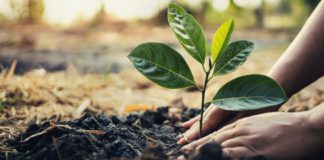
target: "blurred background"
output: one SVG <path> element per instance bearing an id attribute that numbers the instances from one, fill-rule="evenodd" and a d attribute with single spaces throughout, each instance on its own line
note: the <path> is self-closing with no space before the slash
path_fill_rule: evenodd
<path id="1" fill-rule="evenodd" d="M 118 72 L 131 66 L 125 56 L 138 44 L 148 41 L 159 41 L 170 44 L 175 48 L 180 49 L 172 32 L 168 27 L 166 16 L 166 9 L 171 0 L 51 0 L 0 0 L 0 62 L 2 70 L 8 68 L 14 59 L 18 61 L 15 73 L 21 74 L 35 68 L 44 68 L 48 71 L 64 70 L 70 65 L 74 66 L 82 73 L 101 73 Z M 234 18 L 236 23 L 235 30 L 232 40 L 241 39 L 248 39 L 256 43 L 256 53 L 266 53 L 280 55 L 295 36 L 305 21 L 320 0 L 176 0 L 181 4 L 204 26 L 209 42 L 212 35 L 222 22 L 230 18 Z M 273 61 L 264 61 L 270 65 Z"/>
<path id="2" fill-rule="evenodd" d="M 202 83 L 203 77 L 201 68 L 179 45 L 167 22 L 166 11 L 170 0 L 0 0 L 0 99 L 8 115 L 18 115 L 18 109 L 21 115 L 35 115 L 30 117 L 34 118 L 47 117 L 54 114 L 63 116 L 79 115 L 86 109 L 96 112 L 113 110 L 118 111 L 135 107 L 150 108 L 154 106 L 173 105 L 199 107 L 200 93 L 190 89 L 178 90 L 168 90 L 153 84 L 137 72 L 126 57 L 132 49 L 141 43 L 150 41 L 166 43 L 180 52 L 188 62 L 197 82 Z M 235 19 L 235 27 L 231 41 L 243 39 L 255 42 L 255 50 L 245 64 L 233 73 L 210 82 L 206 98 L 211 98 L 222 84 L 236 77 L 247 74 L 256 73 L 266 74 L 296 35 L 312 11 L 320 0 L 175 0 L 180 4 L 202 24 L 209 42 L 216 29 L 226 20 L 231 18 Z M 298 107 L 300 111 L 316 105 L 324 100 L 323 79 L 290 100 L 288 109 Z M 20 109 L 24 107 L 28 109 Z"/>

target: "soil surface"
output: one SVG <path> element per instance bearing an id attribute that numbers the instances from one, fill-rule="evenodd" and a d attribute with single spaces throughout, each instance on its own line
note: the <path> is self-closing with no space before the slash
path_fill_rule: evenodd
<path id="1" fill-rule="evenodd" d="M 146 26 L 141 23 L 137 28 L 134 24 L 129 25 L 125 24 L 111 24 L 111 26 L 101 27 L 95 29 L 83 28 L 57 29 L 44 27 L 36 25 L 29 25 L 5 27 L 0 27 L 0 70 L 9 68 L 13 60 L 18 60 L 15 72 L 17 74 L 22 74 L 34 69 L 43 68 L 48 71 L 60 71 L 65 70 L 68 66 L 73 65 L 76 69 L 82 73 L 113 73 L 118 72 L 126 68 L 132 68 L 132 65 L 126 57 L 134 47 L 141 43 L 150 41 L 163 42 L 171 46 L 176 49 L 181 51 L 181 47 L 175 38 L 169 27 L 153 26 Z M 271 54 L 261 57 L 261 61 L 266 57 L 268 58 L 275 54 L 275 60 L 283 50 L 286 48 L 290 41 L 291 33 L 287 32 L 274 32 L 266 30 L 236 30 L 233 39 L 248 39 L 256 43 L 256 52 L 262 51 L 262 53 L 270 51 Z M 210 42 L 214 33 L 215 27 L 206 28 L 206 37 Z M 189 55 L 183 53 L 183 56 L 190 60 Z M 193 66 L 201 67 L 194 63 Z M 271 60 L 266 62 L 274 62 L 270 57 Z M 192 63 L 189 64 L 192 68 Z"/>
<path id="2" fill-rule="evenodd" d="M 86 113 L 83 117 L 69 121 L 55 122 L 51 121 L 47 121 L 40 124 L 31 124 L 25 132 L 20 135 L 16 139 L 7 141 L 7 146 L 16 150 L 16 152 L 10 152 L 8 155 L 0 154 L 0 159 L 30 160 L 33 159 L 73 159 L 83 160 L 102 159 L 174 159 L 180 155 L 180 145 L 176 143 L 175 137 L 182 132 L 182 128 L 178 127 L 178 123 L 189 119 L 196 115 L 199 111 L 195 109 L 189 109 L 183 108 L 179 113 L 170 113 L 168 107 L 160 107 L 155 111 L 135 112 L 123 117 L 121 116 L 109 116 L 102 114 L 94 114 Z"/>

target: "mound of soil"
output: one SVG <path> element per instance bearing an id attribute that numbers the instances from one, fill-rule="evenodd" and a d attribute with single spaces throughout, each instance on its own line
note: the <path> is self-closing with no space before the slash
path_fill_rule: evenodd
<path id="1" fill-rule="evenodd" d="M 69 121 L 57 122 L 48 121 L 41 124 L 33 124 L 15 140 L 8 141 L 8 146 L 14 148 L 17 152 L 6 155 L 10 159 L 20 160 L 43 159 L 72 159 L 83 160 L 106 159 L 157 159 L 161 160 L 168 159 L 173 159 L 181 154 L 179 150 L 181 146 L 176 143 L 175 137 L 182 132 L 181 128 L 177 126 L 178 122 L 187 120 L 195 116 L 199 111 L 197 110 L 184 108 L 180 113 L 170 113 L 168 107 L 162 107 L 154 111 L 146 111 L 142 113 L 132 113 L 125 117 L 115 116 L 109 116 L 102 114 L 94 115 L 90 114 L 86 114 L 79 119 Z M 5 158 L 4 154 L 0 154 L 0 159 Z"/>

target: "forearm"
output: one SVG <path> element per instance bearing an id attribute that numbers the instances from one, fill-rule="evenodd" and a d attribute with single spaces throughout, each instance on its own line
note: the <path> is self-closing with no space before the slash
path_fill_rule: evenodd
<path id="1" fill-rule="evenodd" d="M 269 76 L 276 80 L 280 84 L 282 85 L 288 97 L 292 96 L 294 94 L 299 91 L 306 86 L 315 81 L 319 78 L 324 74 L 324 27 L 324 1 L 321 1 L 318 6 L 312 14 L 300 32 L 288 48 L 273 67 L 270 69 Z"/>

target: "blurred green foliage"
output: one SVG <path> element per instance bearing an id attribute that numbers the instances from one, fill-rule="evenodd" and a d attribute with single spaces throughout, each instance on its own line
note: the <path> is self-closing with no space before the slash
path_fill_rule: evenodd
<path id="1" fill-rule="evenodd" d="M 28 24 L 29 23 L 37 23 L 41 21 L 43 13 L 45 9 L 44 3 L 43 0 L 27 0 L 27 7 L 25 9 L 27 10 L 27 14 L 26 17 L 24 17 Z"/>
<path id="2" fill-rule="evenodd" d="M 320 0 L 282 0 L 277 3 L 269 3 L 265 0 L 261 0 L 261 4 L 257 7 L 241 6 L 233 0 L 229 0 L 229 7 L 224 11 L 219 11 L 214 9 L 212 5 L 212 0 L 202 0 L 199 5 L 194 7 L 190 6 L 189 1 L 181 0 L 177 0 L 177 3 L 181 4 L 189 13 L 197 17 L 198 21 L 205 26 L 210 26 L 217 25 L 226 20 L 231 18 L 235 19 L 237 28 L 258 28 L 281 29 L 296 29 L 301 27 L 304 23 L 312 11 L 316 6 Z M 163 20 L 165 18 L 159 14 L 159 17 L 155 17 L 151 19 Z"/>
<path id="3" fill-rule="evenodd" d="M 0 13 L 0 22 L 14 23 L 26 23 L 31 24 L 40 23 L 42 20 L 43 13 L 45 9 L 45 6 L 43 0 L 30 0 L 20 1 L 14 0 L 10 0 L 8 1 L 10 10 L 11 10 L 11 14 L 9 15 L 5 15 L 2 13 Z"/>
<path id="4" fill-rule="evenodd" d="M 228 8 L 224 11 L 223 12 L 212 9 L 214 8 L 210 5 L 209 4 L 208 10 L 205 16 L 205 20 L 206 24 L 213 25 L 219 24 L 224 21 L 228 19 L 234 18 L 236 22 L 236 26 L 237 28 L 248 27 L 254 25 L 254 18 L 251 10 L 249 9 L 244 8 L 240 7 L 231 1 Z"/>
<path id="5" fill-rule="evenodd" d="M 240 28 L 252 27 L 261 28 L 265 27 L 270 28 L 278 29 L 293 28 L 298 28 L 303 25 L 306 19 L 307 19 L 311 12 L 317 4 L 313 1 L 307 0 L 282 0 L 277 4 L 266 3 L 268 1 L 262 1 L 260 6 L 256 8 L 242 7 L 235 3 L 235 1 L 231 0 L 228 8 L 224 12 L 216 11 L 210 6 L 207 13 L 205 17 L 205 21 L 209 24 L 218 24 L 226 19 L 233 17 L 236 21 L 237 27 Z"/>

